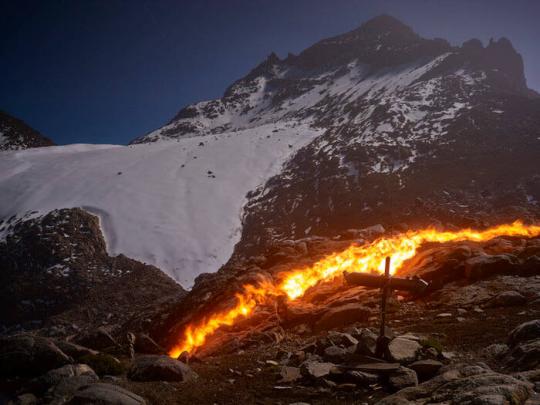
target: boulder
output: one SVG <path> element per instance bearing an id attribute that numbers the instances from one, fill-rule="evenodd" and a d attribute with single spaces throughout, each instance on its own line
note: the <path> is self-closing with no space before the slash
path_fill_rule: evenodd
<path id="1" fill-rule="evenodd" d="M 388 381 L 389 385 L 392 389 L 396 391 L 409 387 L 418 385 L 418 379 L 417 375 L 415 371 L 409 368 L 401 367 L 389 375 Z"/>
<path id="2" fill-rule="evenodd" d="M 59 349 L 52 340 L 46 338 L 24 334 L 0 338 L 0 376 L 8 377 L 21 376 L 36 376 L 42 374 L 51 369 L 57 368 L 72 362 L 72 359 Z"/>
<path id="3" fill-rule="evenodd" d="M 143 398 L 137 395 L 132 392 L 118 386 L 105 383 L 97 383 L 85 386 L 76 391 L 69 403 L 75 405 L 86 405 L 90 404 L 111 405 L 146 405 L 147 403 Z"/>
<path id="4" fill-rule="evenodd" d="M 370 310 L 366 307 L 357 303 L 350 303 L 344 305 L 332 308 L 326 311 L 318 321 L 314 325 L 316 330 L 328 330 L 333 328 L 345 326 L 356 322 L 367 321 L 370 315 Z"/>
<path id="5" fill-rule="evenodd" d="M 531 370 L 540 367 L 540 339 L 529 341 L 516 345 L 506 358 L 506 362 L 511 369 L 519 371 Z"/>
<path id="6" fill-rule="evenodd" d="M 480 280 L 496 274 L 510 274 L 513 272 L 517 273 L 520 272 L 516 268 L 516 264 L 517 260 L 516 257 L 510 254 L 502 254 L 498 255 L 482 255 L 470 258 L 465 261 L 465 274 L 467 278 L 474 280 Z"/>
<path id="7" fill-rule="evenodd" d="M 394 339 L 389 343 L 388 348 L 388 357 L 393 361 L 401 363 L 409 363 L 415 361 L 417 357 L 419 351 L 421 350 L 422 346 L 416 341 L 399 337 Z"/>
<path id="8" fill-rule="evenodd" d="M 118 346 L 118 344 L 106 328 L 102 327 L 98 327 L 97 329 L 93 330 L 82 335 L 77 338 L 76 341 L 79 344 L 93 349 L 100 350 Z"/>
<path id="9" fill-rule="evenodd" d="M 45 395 L 46 403 L 57 404 L 61 404 L 67 402 L 74 394 L 80 388 L 99 381 L 99 378 L 91 368 L 83 364 L 72 365 L 65 366 L 59 369 L 49 371 L 46 375 L 47 382 L 51 385 Z"/>
<path id="10" fill-rule="evenodd" d="M 429 379 L 436 375 L 439 370 L 444 364 L 440 362 L 435 360 L 421 360 L 411 363 L 408 367 L 415 371 L 420 379 L 423 380 Z"/>
<path id="11" fill-rule="evenodd" d="M 144 355 L 136 358 L 128 373 L 128 377 L 132 380 L 137 381 L 189 381 L 198 378 L 197 374 L 187 365 L 179 361 L 164 355 Z"/>
<path id="12" fill-rule="evenodd" d="M 69 364 L 59 368 L 51 370 L 43 375 L 32 380 L 29 384 L 32 388 L 32 392 L 42 393 L 66 380 L 71 378 L 84 376 L 86 378 L 80 379 L 87 384 L 98 381 L 99 379 L 95 372 L 87 364 Z"/>
<path id="13" fill-rule="evenodd" d="M 389 405 L 419 403 L 462 404 L 481 404 L 485 405 L 492 404 L 524 404 L 532 392 L 532 384 L 507 375 L 497 373 L 491 370 L 484 365 L 457 364 L 442 368 L 439 375 L 421 384 L 403 389 L 392 395 L 381 400 L 377 405 Z"/>
<path id="14" fill-rule="evenodd" d="M 535 339 L 540 339 L 540 319 L 537 319 L 521 324 L 511 331 L 509 335 L 508 341 L 510 346 L 514 346 L 522 342 Z"/>
<path id="15" fill-rule="evenodd" d="M 519 306 L 527 304 L 527 299 L 523 295 L 516 291 L 506 291 L 497 295 L 485 304 L 486 307 L 498 307 Z"/>

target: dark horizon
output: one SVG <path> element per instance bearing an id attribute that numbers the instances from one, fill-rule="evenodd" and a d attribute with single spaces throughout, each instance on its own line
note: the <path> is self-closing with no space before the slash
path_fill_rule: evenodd
<path id="1" fill-rule="evenodd" d="M 226 3 L 210 0 L 197 2 L 179 1 L 76 1 L 52 1 L 8 1 L 1 19 L 2 27 L 0 109 L 21 119 L 59 144 L 74 143 L 125 143 L 166 123 L 184 106 L 199 101 L 220 97 L 227 86 L 244 75 L 273 51 L 283 58 L 290 52 L 295 54 L 321 39 L 349 31 L 369 19 L 381 14 L 389 14 L 399 19 L 425 38 L 442 37 L 455 46 L 476 37 L 486 45 L 490 38 L 508 37 L 523 58 L 528 86 L 540 92 L 540 57 L 535 39 L 540 37 L 540 28 L 535 21 L 540 14 L 540 3 L 533 1 L 435 1 L 417 0 L 408 2 L 343 0 L 330 4 L 321 0 L 273 1 L 231 1 Z"/>

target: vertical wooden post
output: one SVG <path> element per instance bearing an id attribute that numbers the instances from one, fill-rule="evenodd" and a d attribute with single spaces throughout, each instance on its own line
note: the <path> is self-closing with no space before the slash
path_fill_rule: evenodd
<path id="1" fill-rule="evenodd" d="M 377 340 L 376 351 L 376 356 L 382 358 L 385 354 L 386 348 L 388 343 L 388 339 L 385 335 L 386 324 L 386 310 L 387 298 L 390 288 L 389 284 L 390 276 L 390 257 L 386 257 L 385 262 L 385 275 L 384 273 L 385 282 L 381 290 L 381 320 L 380 327 L 379 336 Z"/>

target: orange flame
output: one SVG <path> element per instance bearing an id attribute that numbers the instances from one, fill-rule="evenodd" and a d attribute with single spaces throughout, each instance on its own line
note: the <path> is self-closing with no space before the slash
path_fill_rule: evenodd
<path id="1" fill-rule="evenodd" d="M 291 271 L 281 275 L 281 281 L 277 286 L 267 283 L 255 286 L 250 284 L 244 286 L 244 292 L 236 294 L 237 304 L 232 309 L 212 315 L 196 325 L 191 324 L 186 328 L 182 341 L 170 350 L 169 355 L 174 358 L 178 357 L 183 351 L 192 352 L 205 343 L 207 337 L 212 334 L 220 327 L 226 325 L 233 325 L 239 317 L 247 317 L 252 313 L 256 306 L 262 303 L 269 296 L 285 295 L 291 300 L 301 297 L 308 289 L 325 280 L 330 280 L 346 271 L 351 272 L 384 272 L 384 261 L 387 256 L 392 256 L 392 274 L 400 269 L 405 261 L 413 257 L 422 244 L 430 242 L 438 243 L 464 241 L 485 241 L 501 236 L 535 237 L 540 235 L 540 225 L 524 225 L 520 220 L 512 223 L 500 225 L 481 231 L 466 229 L 458 231 L 439 231 L 433 228 L 411 231 L 394 236 L 380 238 L 371 243 L 361 246 L 353 245 L 341 252 L 334 253 L 317 262 L 310 267 Z"/>

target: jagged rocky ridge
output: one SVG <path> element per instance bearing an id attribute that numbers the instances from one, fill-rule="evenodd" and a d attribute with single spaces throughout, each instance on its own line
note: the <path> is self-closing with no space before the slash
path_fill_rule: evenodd
<path id="1" fill-rule="evenodd" d="M 389 16 L 380 16 L 345 34 L 320 41 L 297 55 L 290 55 L 282 60 L 274 54 L 226 90 L 222 98 L 187 106 L 166 126 L 134 141 L 138 143 L 238 130 L 272 122 L 301 122 L 327 129 L 324 133 L 294 155 L 280 173 L 251 193 L 243 214 L 243 233 L 235 254 L 247 256 L 263 251 L 272 240 L 318 235 L 333 236 L 351 228 L 380 223 L 391 227 L 403 222 L 415 226 L 437 222 L 452 226 L 478 226 L 518 217 L 526 219 L 537 218 L 539 213 L 540 183 L 537 160 L 540 155 L 540 97 L 526 86 L 522 59 L 507 39 L 491 40 L 485 48 L 479 40 L 469 40 L 457 48 L 440 39 L 423 39 L 401 22 Z"/>
<path id="2" fill-rule="evenodd" d="M 52 141 L 20 120 L 0 110 L 0 151 L 5 150 L 16 150 L 55 145 Z"/>

